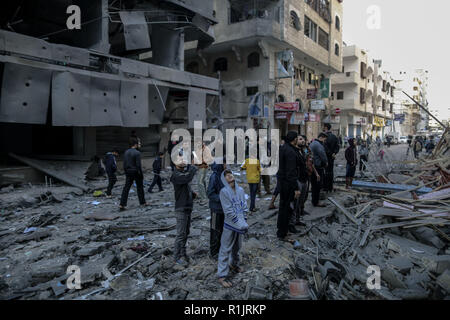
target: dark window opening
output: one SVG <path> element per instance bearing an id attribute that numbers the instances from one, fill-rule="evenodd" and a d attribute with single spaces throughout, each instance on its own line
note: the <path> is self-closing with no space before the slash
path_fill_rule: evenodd
<path id="1" fill-rule="evenodd" d="M 338 31 L 340 31 L 340 20 L 338 16 L 336 16 L 335 21 L 335 26 Z"/>
<path id="2" fill-rule="evenodd" d="M 328 51 L 329 49 L 329 37 L 328 33 L 327 33 L 321 28 L 319 28 L 319 33 L 318 42 L 320 46 L 321 46 Z"/>
<path id="3" fill-rule="evenodd" d="M 247 96 L 252 96 L 258 93 L 259 89 L 257 86 L 255 87 L 248 87 L 246 88 L 247 94 Z"/>
<path id="4" fill-rule="evenodd" d="M 344 92 L 342 91 L 338 91 L 337 94 L 337 100 L 344 100 Z"/>
<path id="5" fill-rule="evenodd" d="M 335 44 L 335 55 L 338 56 L 340 55 L 340 48 L 338 44 Z M 343 68 L 343 73 L 344 71 L 344 66 Z"/>
<path id="6" fill-rule="evenodd" d="M 186 68 L 186 71 L 192 73 L 198 74 L 199 72 L 199 63 L 194 61 L 194 62 L 189 63 Z"/>
<path id="7" fill-rule="evenodd" d="M 296 12 L 295 11 L 291 11 L 290 14 L 290 26 L 295 28 L 296 30 L 300 31 L 301 29 L 300 24 L 300 20 Z"/>
<path id="8" fill-rule="evenodd" d="M 258 52 L 252 52 L 248 57 L 248 68 L 257 67 L 260 65 L 260 56 Z"/>
<path id="9" fill-rule="evenodd" d="M 221 71 L 227 71 L 228 67 L 228 62 L 226 58 L 219 58 L 215 60 L 214 65 L 214 72 Z"/>

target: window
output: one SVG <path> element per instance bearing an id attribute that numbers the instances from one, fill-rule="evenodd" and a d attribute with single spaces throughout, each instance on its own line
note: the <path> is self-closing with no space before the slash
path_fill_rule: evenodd
<path id="1" fill-rule="evenodd" d="M 277 99 L 278 101 L 276 102 L 285 102 L 285 99 L 284 95 L 279 95 Z"/>
<path id="2" fill-rule="evenodd" d="M 338 91 L 337 94 L 337 100 L 344 100 L 344 92 L 342 91 Z"/>
<path id="3" fill-rule="evenodd" d="M 305 27 L 304 34 L 308 37 L 312 39 L 313 41 L 317 42 L 317 25 L 313 22 L 306 16 L 305 17 Z"/>
<path id="4" fill-rule="evenodd" d="M 296 12 L 295 11 L 291 11 L 290 14 L 290 26 L 294 28 L 299 31 L 300 30 L 301 30 L 300 24 L 300 20 Z"/>
<path id="5" fill-rule="evenodd" d="M 259 89 L 257 86 L 255 87 L 248 87 L 246 88 L 247 92 L 247 96 L 252 96 L 258 93 Z"/>
<path id="6" fill-rule="evenodd" d="M 221 71 L 227 71 L 228 67 L 227 63 L 227 59 L 225 58 L 218 58 L 214 63 L 214 72 Z"/>
<path id="7" fill-rule="evenodd" d="M 360 103 L 362 104 L 366 103 L 366 92 L 365 88 L 360 88 Z"/>
<path id="8" fill-rule="evenodd" d="M 340 31 L 340 19 L 337 15 L 335 18 L 335 26 L 338 31 Z"/>
<path id="9" fill-rule="evenodd" d="M 331 92 L 331 100 L 334 100 L 334 92 Z"/>
<path id="10" fill-rule="evenodd" d="M 186 67 L 186 71 L 191 73 L 195 73 L 198 74 L 199 72 L 199 66 L 198 62 L 194 62 L 196 61 L 189 63 Z"/>
<path id="11" fill-rule="evenodd" d="M 382 88 L 382 92 L 386 92 L 386 86 L 387 82 L 384 80 L 383 81 Z"/>
<path id="12" fill-rule="evenodd" d="M 360 67 L 360 74 L 362 79 L 365 79 L 366 77 L 366 64 L 363 62 L 361 62 Z"/>
<path id="13" fill-rule="evenodd" d="M 338 56 L 340 55 L 340 49 L 339 44 L 336 43 L 335 46 L 335 55 Z M 343 69 L 344 71 L 344 66 Z"/>
<path id="14" fill-rule="evenodd" d="M 258 52 L 254 52 L 250 54 L 249 53 L 248 60 L 248 68 L 257 67 L 260 65 L 260 56 Z"/>
<path id="15" fill-rule="evenodd" d="M 386 101 L 384 98 L 382 101 L 382 111 L 386 111 Z"/>
<path id="16" fill-rule="evenodd" d="M 318 41 L 319 45 L 323 47 L 324 49 L 329 50 L 329 37 L 328 33 L 326 33 L 323 29 L 319 28 L 319 32 Z"/>

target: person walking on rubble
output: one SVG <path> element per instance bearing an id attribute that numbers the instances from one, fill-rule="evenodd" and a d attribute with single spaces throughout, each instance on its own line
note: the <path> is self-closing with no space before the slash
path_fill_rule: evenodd
<path id="1" fill-rule="evenodd" d="M 107 198 L 112 196 L 112 190 L 114 186 L 117 181 L 117 177 L 116 174 L 117 168 L 116 157 L 118 157 L 119 153 L 117 149 L 118 148 L 113 148 L 113 151 L 111 152 L 106 153 L 104 160 L 105 167 L 108 178 L 108 185 L 106 193 Z"/>
<path id="2" fill-rule="evenodd" d="M 152 182 L 148 190 L 149 193 L 153 193 L 153 187 L 158 184 L 159 192 L 160 192 L 164 191 L 162 185 L 161 173 L 162 165 L 164 154 L 163 152 L 159 152 L 152 165 L 153 169 L 154 177 Z"/>
<path id="3" fill-rule="evenodd" d="M 336 157 L 339 152 L 339 143 L 337 138 L 331 130 L 332 126 L 328 123 L 324 124 L 323 132 L 327 135 L 327 139 L 325 141 L 324 145 L 327 157 L 328 165 L 325 170 L 324 180 L 323 183 L 323 187 L 326 192 L 333 192 L 334 176 L 334 162 Z"/>
<path id="4" fill-rule="evenodd" d="M 221 175 L 221 180 L 224 186 L 220 192 L 220 200 L 224 215 L 224 226 L 222 235 L 218 261 L 218 281 L 224 288 L 229 288 L 233 285 L 229 279 L 230 274 L 230 270 L 241 274 L 244 270 L 239 265 L 240 260 L 239 255 L 239 251 L 242 245 L 243 238 L 249 227 L 247 223 L 247 218 L 248 208 L 244 191 L 236 182 L 231 170 L 226 169 Z"/>
<path id="5" fill-rule="evenodd" d="M 189 263 L 189 258 L 187 257 L 186 248 L 187 239 L 190 232 L 191 216 L 193 208 L 193 201 L 198 195 L 194 192 L 193 192 L 190 185 L 198 169 L 194 166 L 188 165 L 186 161 L 180 157 L 175 165 L 175 169 L 172 174 L 170 180 L 174 187 L 175 197 L 176 229 L 177 233 L 174 246 L 174 259 L 175 263 L 180 265 L 185 266 Z"/>
<path id="6" fill-rule="evenodd" d="M 292 233 L 297 233 L 297 231 L 290 223 L 293 210 L 291 204 L 300 197 L 300 189 L 297 182 L 298 180 L 299 154 L 296 147 L 298 139 L 298 134 L 294 131 L 290 131 L 286 137 L 286 142 L 281 148 L 279 156 L 279 173 L 278 171 L 280 186 L 280 208 L 278 213 L 277 226 L 277 236 L 280 241 L 290 241 L 286 238 L 289 230 Z"/>
<path id="7" fill-rule="evenodd" d="M 351 185 L 352 187 L 352 182 L 355 175 L 357 163 L 358 163 L 357 156 L 357 152 L 355 144 L 355 140 L 353 138 L 349 139 L 349 146 L 346 150 L 345 153 L 345 157 L 347 162 L 346 171 L 346 189 L 350 189 Z"/>
<path id="8" fill-rule="evenodd" d="M 368 163 L 368 159 L 369 151 L 368 149 L 365 141 L 363 141 L 359 149 L 360 160 L 359 169 L 361 175 L 362 177 L 363 173 L 366 169 L 366 163 Z"/>
<path id="9" fill-rule="evenodd" d="M 137 138 L 131 137 L 130 140 L 130 148 L 125 152 L 123 161 L 124 169 L 126 177 L 126 181 L 121 196 L 120 207 L 119 207 L 121 211 L 126 210 L 127 202 L 130 189 L 134 181 L 136 184 L 137 192 L 140 205 L 143 206 L 147 206 L 148 205 L 145 200 L 143 182 L 143 172 L 141 162 L 141 153 L 137 149 L 139 148 L 140 144 Z"/>
<path id="10" fill-rule="evenodd" d="M 313 163 L 318 175 L 312 175 L 311 178 L 312 203 L 314 207 L 326 207 L 326 205 L 319 203 L 320 197 L 320 193 L 322 186 L 325 169 L 328 165 L 328 159 L 323 145 L 328 136 L 324 133 L 320 133 L 317 140 L 316 138 L 310 145 L 310 148 L 313 154 Z"/>
<path id="11" fill-rule="evenodd" d="M 413 147 L 414 155 L 414 156 L 417 160 L 419 156 L 419 154 L 422 150 L 423 147 L 422 142 L 421 142 L 419 137 L 417 136 L 415 139 Z"/>
<path id="12" fill-rule="evenodd" d="M 207 192 L 209 200 L 209 206 L 211 215 L 210 226 L 210 255 L 212 259 L 217 259 L 220 248 L 221 238 L 223 232 L 224 222 L 224 214 L 222 206 L 220 200 L 220 192 L 224 186 L 221 177 L 222 173 L 226 167 L 225 160 L 223 164 L 218 164 L 215 162 L 211 165 L 212 173 L 209 180 L 208 188 Z"/>
<path id="13" fill-rule="evenodd" d="M 275 202 L 280 192 L 279 179 L 279 175 L 277 171 L 276 178 L 276 186 L 272 196 L 272 198 L 268 209 L 271 210 L 272 210 L 276 209 Z M 281 139 L 279 150 L 281 150 L 281 148 L 285 143 L 286 136 L 282 136 Z"/>
<path id="14" fill-rule="evenodd" d="M 246 158 L 245 163 L 241 166 L 241 170 L 246 170 L 246 174 L 247 182 L 249 186 L 251 204 L 250 205 L 250 211 L 255 213 L 258 209 L 256 207 L 256 197 L 258 186 L 260 182 L 261 176 L 261 168 L 259 160 L 251 158 Z"/>

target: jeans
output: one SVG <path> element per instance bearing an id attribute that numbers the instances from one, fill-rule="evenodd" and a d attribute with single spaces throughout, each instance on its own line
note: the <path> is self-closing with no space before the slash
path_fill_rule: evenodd
<path id="1" fill-rule="evenodd" d="M 250 205 L 250 210 L 251 212 L 254 208 L 255 210 L 255 205 L 257 190 L 259 184 L 257 183 L 249 183 L 250 195 L 251 204 Z"/>
<path id="2" fill-rule="evenodd" d="M 219 253 L 218 264 L 218 274 L 217 274 L 219 278 L 226 278 L 229 274 L 229 266 L 237 267 L 240 261 L 239 256 L 239 251 L 242 245 L 243 235 L 236 232 L 228 229 L 224 229 L 221 239 L 221 244 Z"/>
<path id="3" fill-rule="evenodd" d="M 150 192 L 152 192 L 154 186 L 157 185 L 158 185 L 159 191 L 163 191 L 162 184 L 162 180 L 160 174 L 155 174 L 152 182 L 148 190 Z"/>
<path id="4" fill-rule="evenodd" d="M 207 193 L 206 195 L 207 185 L 206 179 L 207 173 L 208 168 L 199 168 L 198 172 L 198 184 L 199 196 L 200 200 L 204 201 L 207 200 Z"/>
<path id="5" fill-rule="evenodd" d="M 311 177 L 312 200 L 312 204 L 316 207 L 319 203 L 320 197 L 320 191 L 321 191 L 324 174 L 324 169 L 322 168 L 316 168 L 317 171 L 320 177 L 320 181 L 318 181 L 315 174 L 314 173 Z"/>
<path id="6" fill-rule="evenodd" d="M 224 222 L 224 215 L 223 211 L 213 210 L 211 210 L 210 233 L 210 253 L 212 257 L 216 257 L 218 254 L 220 249 L 221 241 L 221 237 L 223 232 Z"/>
<path id="7" fill-rule="evenodd" d="M 354 166 L 349 165 L 351 164 L 347 164 L 346 169 L 346 177 L 349 178 L 354 178 L 356 170 L 356 165 Z"/>
<path id="8" fill-rule="evenodd" d="M 130 189 L 133 184 L 133 182 L 136 182 L 137 191 L 139 202 L 141 205 L 145 204 L 144 190 L 143 183 L 143 175 L 140 174 L 136 172 L 129 172 L 131 173 L 126 173 L 126 181 L 122 192 L 120 205 L 124 207 L 128 206 L 127 205 L 128 197 Z"/>
<path id="9" fill-rule="evenodd" d="M 112 192 L 112 190 L 114 186 L 117 181 L 117 178 L 115 173 L 113 173 L 108 175 L 108 186 L 107 188 L 106 195 L 110 196 Z"/>
<path id="10" fill-rule="evenodd" d="M 291 187 L 284 181 L 280 180 L 280 195 L 279 210 L 277 222 L 277 235 L 279 238 L 283 238 L 287 235 L 292 214 L 293 210 L 291 206 L 291 202 L 293 202 L 294 198 L 295 190 Z"/>
<path id="11" fill-rule="evenodd" d="M 366 171 L 366 166 L 367 165 L 363 164 L 363 160 L 366 164 L 368 161 L 368 156 L 366 155 L 361 155 L 360 158 L 359 171 Z"/>
<path id="12" fill-rule="evenodd" d="M 176 221 L 177 219 L 176 225 L 177 233 L 174 246 L 174 260 L 176 261 L 183 257 L 186 257 L 186 247 L 187 239 L 190 233 L 191 215 L 193 209 L 186 209 L 182 210 L 176 210 Z"/>

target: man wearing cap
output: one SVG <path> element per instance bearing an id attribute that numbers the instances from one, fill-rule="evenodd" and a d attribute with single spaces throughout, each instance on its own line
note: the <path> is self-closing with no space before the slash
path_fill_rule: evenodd
<path id="1" fill-rule="evenodd" d="M 277 225 L 278 230 L 277 233 L 277 237 L 281 240 L 286 241 L 287 231 L 296 232 L 296 230 L 289 230 L 289 223 L 293 211 L 290 204 L 301 195 L 297 181 L 298 173 L 297 171 L 299 159 L 298 160 L 299 155 L 296 149 L 298 134 L 294 131 L 292 131 L 287 134 L 285 144 L 280 148 L 279 163 L 279 170 L 278 174 L 280 185 L 280 202 Z"/>

